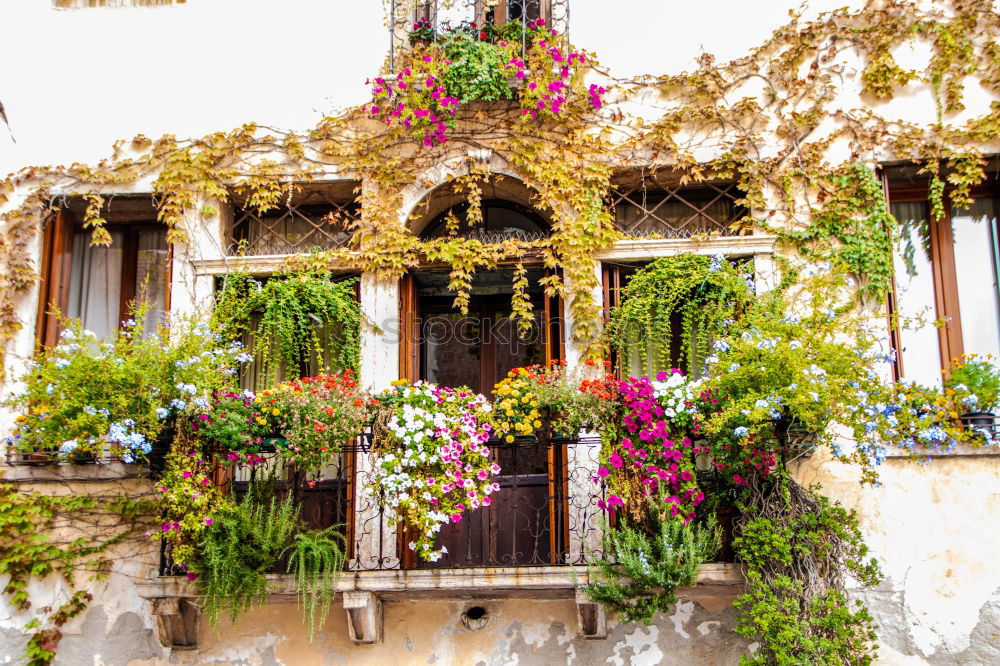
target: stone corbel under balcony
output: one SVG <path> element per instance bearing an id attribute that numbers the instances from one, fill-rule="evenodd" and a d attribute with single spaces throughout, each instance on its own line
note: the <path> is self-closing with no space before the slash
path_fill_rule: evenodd
<path id="1" fill-rule="evenodd" d="M 493 599 L 574 600 L 577 605 L 580 633 L 585 638 L 605 638 L 607 634 L 607 619 L 603 608 L 590 602 L 579 590 L 590 582 L 588 570 L 582 567 L 549 566 L 545 567 L 524 567 L 344 572 L 338 583 L 338 594 L 347 615 L 350 637 L 356 644 L 372 644 L 382 641 L 382 603 L 418 599 Z M 187 648 L 192 645 L 168 641 L 189 641 L 196 633 L 181 632 L 172 628 L 178 626 L 178 617 L 184 618 L 183 609 L 196 608 L 198 594 L 196 585 L 183 577 L 162 577 L 137 586 L 139 595 L 152 601 L 161 625 L 171 628 L 160 633 L 165 646 Z M 701 565 L 695 587 L 678 589 L 678 597 L 698 602 L 708 610 L 718 610 L 727 606 L 743 591 L 744 579 L 741 567 L 730 564 L 713 563 Z M 270 575 L 269 580 L 269 603 L 295 603 L 295 581 L 291 575 Z"/>

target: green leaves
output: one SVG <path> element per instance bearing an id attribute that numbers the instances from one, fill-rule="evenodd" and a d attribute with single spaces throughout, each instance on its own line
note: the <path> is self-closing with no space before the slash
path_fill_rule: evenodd
<path id="1" fill-rule="evenodd" d="M 295 574 L 298 601 L 303 611 L 303 615 L 308 627 L 309 638 L 311 642 L 316 630 L 322 627 L 329 612 L 330 605 L 336 593 L 337 582 L 346 560 L 345 550 L 346 546 L 345 537 L 338 531 L 339 527 L 332 526 L 325 529 L 299 533 L 295 537 L 294 543 L 288 550 L 288 571 Z"/>
<path id="2" fill-rule="evenodd" d="M 263 384 L 272 384 L 283 369 L 297 377 L 311 360 L 330 370 L 357 370 L 360 362 L 360 332 L 362 316 L 355 294 L 356 279 L 336 280 L 331 274 L 319 272 L 298 272 L 281 274 L 261 283 L 245 273 L 234 273 L 227 276 L 213 311 L 213 323 L 225 340 L 235 340 L 246 334 L 250 337 Z"/>
<path id="3" fill-rule="evenodd" d="M 272 571 L 282 555 L 290 546 L 300 523 L 297 506 L 292 495 L 261 497 L 252 489 L 239 504 L 231 505 L 218 513 L 210 529 L 206 529 L 201 541 L 198 584 L 203 596 L 203 609 L 211 625 L 218 628 L 221 614 L 226 610 L 232 623 L 253 606 L 265 602 L 267 594 L 266 573 Z"/>
<path id="4" fill-rule="evenodd" d="M 655 522 L 650 532 L 628 527 L 606 528 L 604 540 L 604 554 L 597 564 L 597 573 L 591 576 L 594 581 L 584 589 L 590 599 L 615 612 L 623 622 L 642 621 L 649 625 L 655 613 L 667 611 L 676 601 L 676 588 L 693 585 L 697 576 L 699 565 L 716 554 L 720 545 L 720 535 L 713 518 L 706 526 L 694 523 L 685 525 L 679 518 Z"/>

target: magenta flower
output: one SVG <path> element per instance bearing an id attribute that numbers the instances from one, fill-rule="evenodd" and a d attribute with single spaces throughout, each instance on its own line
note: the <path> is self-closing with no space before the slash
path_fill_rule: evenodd
<path id="1" fill-rule="evenodd" d="M 205 521 L 206 525 L 210 526 L 214 524 L 214 522 L 212 518 L 206 518 Z"/>

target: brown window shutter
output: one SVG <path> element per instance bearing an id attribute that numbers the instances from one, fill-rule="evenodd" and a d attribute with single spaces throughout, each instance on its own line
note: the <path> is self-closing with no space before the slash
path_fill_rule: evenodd
<path id="1" fill-rule="evenodd" d="M 64 316 L 68 303 L 74 225 L 72 217 L 68 210 L 59 209 L 53 215 L 43 236 L 39 301 L 36 323 L 36 338 L 39 344 L 46 347 L 52 347 L 57 343 L 59 335 L 59 321 L 52 311 L 56 307 Z"/>
<path id="2" fill-rule="evenodd" d="M 400 324 L 399 377 L 415 383 L 419 378 L 419 330 L 418 293 L 416 281 L 411 274 L 406 274 L 400 280 L 400 309 L 399 320 Z"/>

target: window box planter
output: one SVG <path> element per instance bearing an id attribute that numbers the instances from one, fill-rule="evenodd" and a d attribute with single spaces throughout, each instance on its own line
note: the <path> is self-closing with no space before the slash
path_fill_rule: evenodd
<path id="1" fill-rule="evenodd" d="M 970 430 L 981 429 L 993 429 L 995 425 L 995 415 L 990 412 L 972 412 L 961 415 L 960 419 L 965 428 Z"/>
<path id="2" fill-rule="evenodd" d="M 59 452 L 57 450 L 26 452 L 11 450 L 6 451 L 6 460 L 9 465 L 16 466 L 38 466 L 53 465 L 60 462 Z"/>

